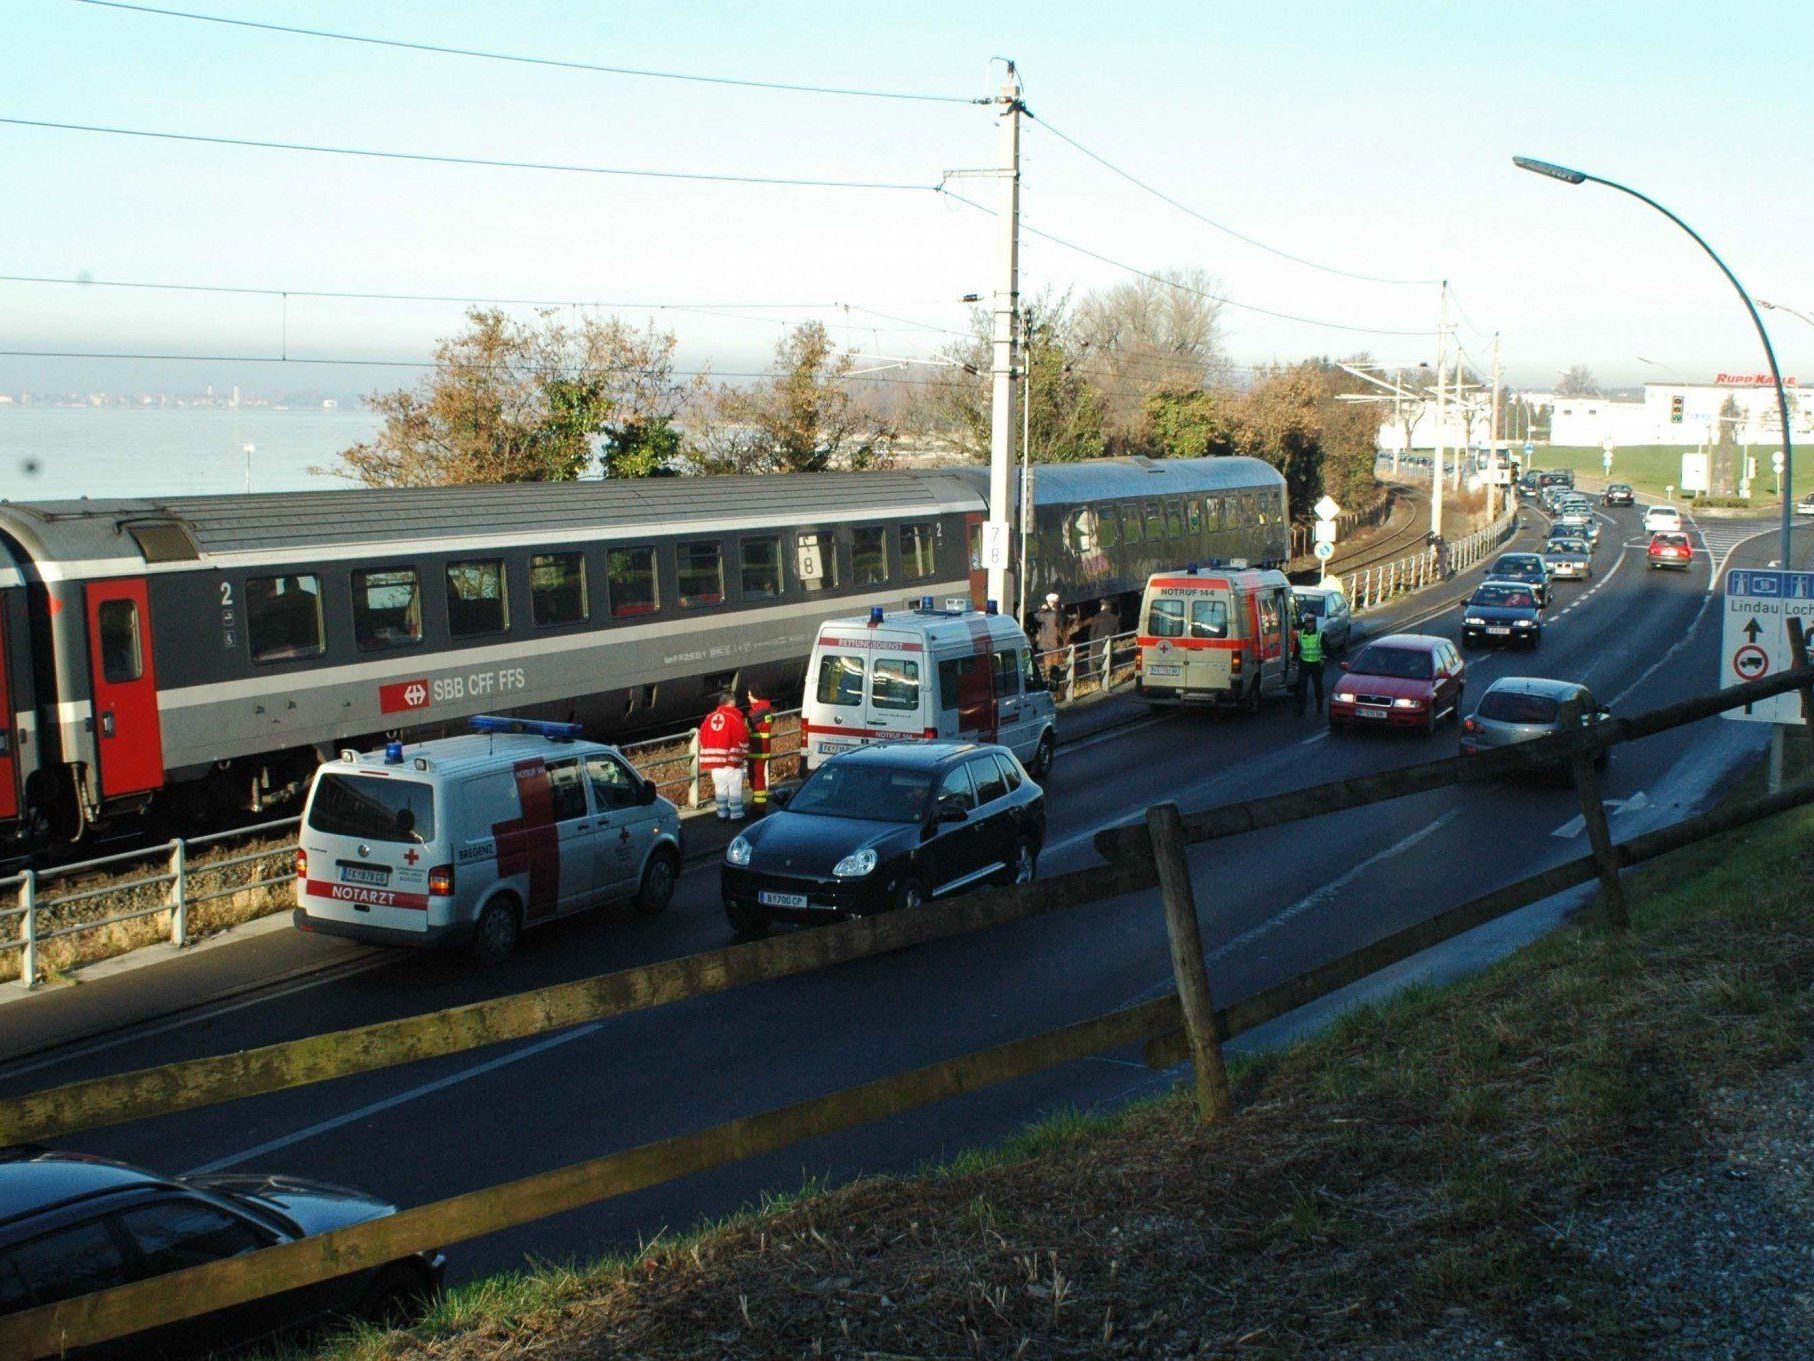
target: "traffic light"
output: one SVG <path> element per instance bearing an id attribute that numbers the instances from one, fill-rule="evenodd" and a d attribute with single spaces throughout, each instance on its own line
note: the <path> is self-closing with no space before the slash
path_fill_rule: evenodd
<path id="1" fill-rule="evenodd" d="M 1685 395 L 1673 395 L 1670 400 L 1670 420 L 1672 424 L 1682 424 L 1684 421 Z"/>

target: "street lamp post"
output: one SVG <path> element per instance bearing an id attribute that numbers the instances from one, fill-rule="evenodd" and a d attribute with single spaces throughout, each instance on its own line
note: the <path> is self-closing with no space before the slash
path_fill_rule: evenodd
<path id="1" fill-rule="evenodd" d="M 1514 156 L 1514 164 L 1519 168 L 1573 185 L 1591 181 L 1634 197 L 1667 217 L 1691 237 L 1716 264 L 1741 297 L 1762 343 L 1775 388 L 1782 425 L 1782 499 L 1780 533 L 1780 560 L 1785 570 L 1791 565 L 1792 493 L 1792 446 L 1788 400 L 1770 338 L 1750 295 L 1725 263 L 1700 235 L 1673 212 L 1637 190 L 1599 176 L 1527 157 Z"/>

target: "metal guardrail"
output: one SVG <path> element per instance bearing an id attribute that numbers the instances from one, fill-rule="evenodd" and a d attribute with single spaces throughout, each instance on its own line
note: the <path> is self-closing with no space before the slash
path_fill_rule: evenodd
<path id="1" fill-rule="evenodd" d="M 1424 589 L 1475 565 L 1513 533 L 1519 512 L 1515 506 L 1499 519 L 1482 529 L 1440 549 L 1432 546 L 1409 556 L 1339 578 L 1355 614 L 1372 609 L 1398 596 Z"/>

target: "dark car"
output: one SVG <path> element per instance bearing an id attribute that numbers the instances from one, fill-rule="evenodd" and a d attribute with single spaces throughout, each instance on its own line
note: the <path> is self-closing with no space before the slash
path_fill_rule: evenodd
<path id="1" fill-rule="evenodd" d="M 1344 673 L 1331 692 L 1327 719 L 1332 732 L 1369 727 L 1412 727 L 1429 734 L 1440 717 L 1458 717 L 1465 683 L 1465 662 L 1449 640 L 1431 635 L 1395 634 L 1371 642 L 1351 661 L 1340 664 Z"/>
<path id="2" fill-rule="evenodd" d="M 1620 483 L 1608 484 L 1602 495 L 1603 504 L 1608 506 L 1617 505 L 1631 506 L 1635 504 L 1634 491 L 1631 485 Z"/>
<path id="3" fill-rule="evenodd" d="M 1568 578 L 1586 580 L 1592 576 L 1592 545 L 1585 539 L 1570 536 L 1564 532 L 1553 531 L 1541 554 L 1552 579 Z"/>
<path id="4" fill-rule="evenodd" d="M 916 906 L 984 882 L 1021 883 L 1033 880 L 1045 833 L 1044 795 L 1005 746 L 951 740 L 878 743 L 833 757 L 784 798 L 784 805 L 734 839 L 727 848 L 720 876 L 726 918 L 741 937 L 760 936 L 775 922 L 820 922 Z"/>
<path id="5" fill-rule="evenodd" d="M 1488 581 L 1479 585 L 1462 609 L 1462 640 L 1464 645 L 1492 642 L 1519 643 L 1531 647 L 1536 647 L 1541 635 L 1541 615 L 1531 588 L 1521 583 Z"/>
<path id="6" fill-rule="evenodd" d="M 239 1175 L 169 1178 L 129 1165 L 91 1156 L 32 1148 L 0 1149 L 0 1314 L 14 1313 L 393 1214 L 395 1207 L 358 1191 L 294 1178 Z M 156 1358 L 190 1356 L 238 1348 L 340 1317 L 396 1322 L 417 1311 L 441 1286 L 446 1260 L 438 1253 L 423 1253 L 71 1353 L 82 1358 Z"/>
<path id="7" fill-rule="evenodd" d="M 1544 608 L 1548 602 L 1550 575 L 1541 555 L 1537 553 L 1518 552 L 1502 554 L 1491 565 L 1486 574 L 1487 581 L 1507 581 L 1519 583 L 1531 588 L 1538 608 Z"/>

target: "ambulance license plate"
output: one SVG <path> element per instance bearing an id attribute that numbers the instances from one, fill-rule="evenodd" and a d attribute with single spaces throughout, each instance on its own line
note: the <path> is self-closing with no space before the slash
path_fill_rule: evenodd
<path id="1" fill-rule="evenodd" d="M 783 893 L 763 890 L 758 892 L 758 900 L 762 905 L 782 908 L 803 909 L 809 905 L 807 895 L 801 894 Z"/>
<path id="2" fill-rule="evenodd" d="M 384 886 L 388 884 L 390 869 L 383 867 L 376 867 L 353 864 L 339 863 L 341 882 L 367 885 Z"/>
<path id="3" fill-rule="evenodd" d="M 1150 674 L 1157 676 L 1180 676 L 1182 672 L 1182 665 L 1153 665 L 1148 668 Z"/>
<path id="4" fill-rule="evenodd" d="M 1360 706 L 1357 709 L 1357 715 L 1362 718 L 1379 719 L 1384 719 L 1388 717 L 1388 712 L 1385 708 Z"/>
<path id="5" fill-rule="evenodd" d="M 1489 635 L 1498 636 L 1509 636 L 1511 631 L 1509 627 L 1505 626 L 1489 626 L 1486 631 Z"/>

